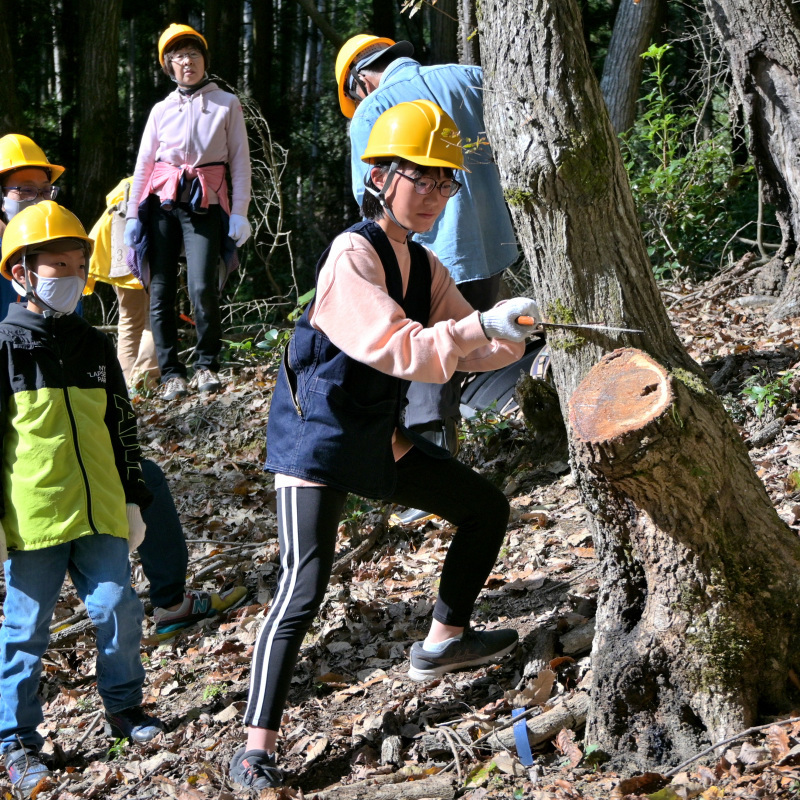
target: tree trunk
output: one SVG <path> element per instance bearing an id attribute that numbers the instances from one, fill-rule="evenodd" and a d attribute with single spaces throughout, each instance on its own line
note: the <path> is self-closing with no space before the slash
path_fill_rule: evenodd
<path id="1" fill-rule="evenodd" d="M 706 9 L 729 60 L 734 85 L 741 99 L 750 136 L 750 148 L 767 202 L 774 204 L 784 240 L 776 258 L 788 265 L 786 281 L 778 303 L 769 316 L 775 319 L 800 315 L 800 259 L 797 246 L 800 235 L 800 172 L 797 168 L 800 151 L 800 14 L 791 0 L 705 0 Z"/>
<path id="2" fill-rule="evenodd" d="M 482 0 L 480 23 L 485 74 L 487 126 L 519 238 L 531 269 L 535 295 L 546 318 L 561 322 L 588 321 L 644 329 L 645 336 L 550 333 L 554 379 L 567 417 L 573 470 L 584 502 L 592 515 L 595 543 L 601 562 L 588 739 L 639 768 L 675 764 L 704 745 L 747 727 L 755 720 L 760 703 L 775 709 L 787 704 L 786 674 L 798 658 L 800 543 L 776 514 L 721 403 L 672 330 L 652 274 L 619 150 L 585 46 L 576 0 L 533 0 L 525 4 Z"/>
<path id="3" fill-rule="evenodd" d="M 116 155 L 118 99 L 118 83 L 117 79 L 119 36 L 122 0 L 83 0 L 79 6 L 79 25 L 81 46 L 78 51 L 79 73 L 79 135 L 78 172 L 72 207 L 75 213 L 88 228 L 105 207 L 105 195 L 122 177 Z"/>
<path id="4" fill-rule="evenodd" d="M 208 43 L 210 66 L 209 72 L 219 76 L 235 89 L 238 82 L 240 70 L 241 36 L 243 7 L 241 2 L 206 0 L 206 21 L 204 35 Z"/>
<path id="5" fill-rule="evenodd" d="M 475 0 L 458 0 L 458 42 L 459 64 L 481 66 L 480 45 Z"/>
<path id="6" fill-rule="evenodd" d="M 16 82 L 14 78 L 13 58 L 7 23 L 9 16 L 6 8 L 9 0 L 0 0 L 0 20 L 4 20 L 0 27 L 0 75 L 4 76 L 0 84 L 0 136 L 16 132 L 22 132 L 22 114 L 16 91 Z"/>
<path id="7" fill-rule="evenodd" d="M 457 0 L 438 0 L 435 6 L 428 6 L 427 11 L 430 18 L 431 42 L 431 63 L 436 64 L 455 63 L 458 58 L 458 17 Z"/>
<path id="8" fill-rule="evenodd" d="M 641 80 L 643 63 L 641 55 L 648 47 L 661 12 L 662 0 L 641 0 L 637 5 L 631 0 L 623 0 L 615 18 L 612 35 L 600 85 L 614 130 L 618 133 L 626 131 L 633 125 Z"/>

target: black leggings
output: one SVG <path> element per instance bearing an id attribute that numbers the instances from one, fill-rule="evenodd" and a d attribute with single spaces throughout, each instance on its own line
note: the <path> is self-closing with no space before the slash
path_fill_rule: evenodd
<path id="1" fill-rule="evenodd" d="M 347 493 L 326 487 L 292 487 L 278 490 L 278 528 L 281 556 L 277 590 L 268 615 L 259 633 L 255 646 L 248 703 L 244 721 L 249 726 L 278 730 L 300 647 L 325 595 L 334 558 L 337 531 Z M 397 463 L 398 477 L 396 491 L 386 500 L 432 512 L 458 527 L 445 559 L 433 616 L 440 623 L 459 627 L 468 624 L 476 598 L 493 566 L 505 535 L 509 516 L 509 505 L 504 495 L 480 475 L 454 459 L 434 459 L 414 448 Z"/>

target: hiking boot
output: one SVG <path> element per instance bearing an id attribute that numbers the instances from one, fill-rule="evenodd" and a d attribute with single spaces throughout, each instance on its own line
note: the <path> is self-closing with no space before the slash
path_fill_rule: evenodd
<path id="1" fill-rule="evenodd" d="M 448 672 L 467 667 L 478 666 L 496 661 L 514 649 L 518 641 L 518 633 L 510 629 L 501 629 L 490 631 L 475 631 L 467 626 L 460 639 L 450 639 L 441 652 L 433 652 L 425 649 L 422 641 L 413 643 L 410 653 L 410 667 L 408 675 L 411 679 L 421 681 L 438 677 Z"/>
<path id="2" fill-rule="evenodd" d="M 246 588 L 242 586 L 237 586 L 219 594 L 198 590 L 186 590 L 182 604 L 178 609 L 171 611 L 158 607 L 154 607 L 154 618 L 156 625 L 156 635 L 159 640 L 163 641 L 174 636 L 181 630 L 201 620 L 212 617 L 237 606 L 242 603 L 246 595 Z"/>
<path id="3" fill-rule="evenodd" d="M 247 750 L 243 745 L 234 755 L 230 763 L 229 772 L 232 781 L 249 789 L 259 791 L 263 789 L 282 787 L 284 782 L 282 772 L 276 765 L 276 753 L 269 754 L 263 750 Z"/>
<path id="4" fill-rule="evenodd" d="M 132 743 L 143 744 L 149 742 L 162 732 L 163 726 L 160 720 L 145 713 L 141 706 L 136 706 L 114 713 L 105 712 L 105 731 L 107 736 L 116 739 L 129 739 Z"/>
<path id="5" fill-rule="evenodd" d="M 202 393 L 211 393 L 219 391 L 221 387 L 221 383 L 217 374 L 211 370 L 206 368 L 200 368 L 195 370 L 194 375 L 190 383 L 191 387 Z"/>
<path id="6" fill-rule="evenodd" d="M 43 778 L 50 777 L 52 773 L 42 761 L 37 748 L 31 745 L 15 746 L 15 749 L 9 750 L 5 755 L 5 765 L 8 772 L 10 782 L 17 793 L 27 798 L 31 792 Z"/>
<path id="7" fill-rule="evenodd" d="M 161 399 L 168 401 L 182 398 L 188 396 L 188 385 L 186 379 L 180 376 L 174 376 L 166 380 L 161 386 Z"/>

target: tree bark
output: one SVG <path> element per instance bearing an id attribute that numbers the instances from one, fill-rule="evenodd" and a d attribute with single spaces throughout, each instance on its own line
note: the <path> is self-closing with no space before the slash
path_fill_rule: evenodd
<path id="1" fill-rule="evenodd" d="M 480 45 L 475 0 L 458 0 L 458 42 L 459 64 L 481 66 Z"/>
<path id="2" fill-rule="evenodd" d="M 705 0 L 705 7 L 729 60 L 734 86 L 741 100 L 750 134 L 750 151 L 763 186 L 765 200 L 774 205 L 782 233 L 782 245 L 776 257 L 788 273 L 780 298 L 769 317 L 777 319 L 800 314 L 800 259 L 797 246 L 800 235 L 800 171 L 796 167 L 800 154 L 800 15 L 791 0 Z"/>
<path id="3" fill-rule="evenodd" d="M 653 278 L 617 142 L 585 47 L 576 0 L 482 0 L 480 21 L 485 75 L 487 128 L 520 240 L 531 269 L 535 295 L 546 318 L 556 322 L 588 321 L 644 329 L 645 336 L 550 333 L 553 373 L 568 425 L 573 470 L 584 502 L 592 517 L 595 545 L 601 561 L 588 739 L 638 769 L 677 763 L 704 745 L 751 725 L 761 703 L 776 709 L 787 703 L 786 673 L 798 658 L 800 543 L 777 515 L 753 469 L 743 443 L 713 390 L 674 334 Z"/>
<path id="4" fill-rule="evenodd" d="M 436 5 L 426 7 L 430 19 L 431 41 L 431 64 L 444 64 L 457 62 L 458 56 L 458 17 L 457 0 L 438 0 Z"/>
<path id="5" fill-rule="evenodd" d="M 618 133 L 626 131 L 633 125 L 640 86 L 643 65 L 641 55 L 647 49 L 661 13 L 662 0 L 640 0 L 637 5 L 631 0 L 623 0 L 615 18 L 612 35 L 600 85 L 614 130 Z"/>
<path id="6" fill-rule="evenodd" d="M 9 17 L 6 7 L 9 0 L 0 0 L 0 20 L 4 20 L 0 27 L 0 75 L 4 76 L 0 84 L 0 137 L 10 133 L 22 131 L 22 114 L 16 91 L 16 83 L 14 76 L 13 55 L 11 49 L 8 27 L 6 23 Z"/>
<path id="7" fill-rule="evenodd" d="M 105 207 L 105 195 L 122 177 L 116 157 L 118 100 L 118 83 L 117 79 L 119 36 L 122 0 L 83 0 L 79 6 L 79 25 L 81 46 L 78 51 L 79 73 L 79 132 L 78 173 L 72 206 L 75 213 L 88 228 Z"/>

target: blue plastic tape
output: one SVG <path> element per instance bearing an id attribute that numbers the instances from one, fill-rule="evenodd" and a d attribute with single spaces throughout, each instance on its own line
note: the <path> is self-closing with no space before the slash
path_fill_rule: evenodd
<path id="1" fill-rule="evenodd" d="M 514 721 L 513 729 L 518 757 L 523 766 L 529 767 L 533 765 L 533 759 L 528 738 L 528 735 L 525 718 Z M 525 709 L 516 708 L 512 710 L 512 718 L 519 717 L 525 713 Z"/>

